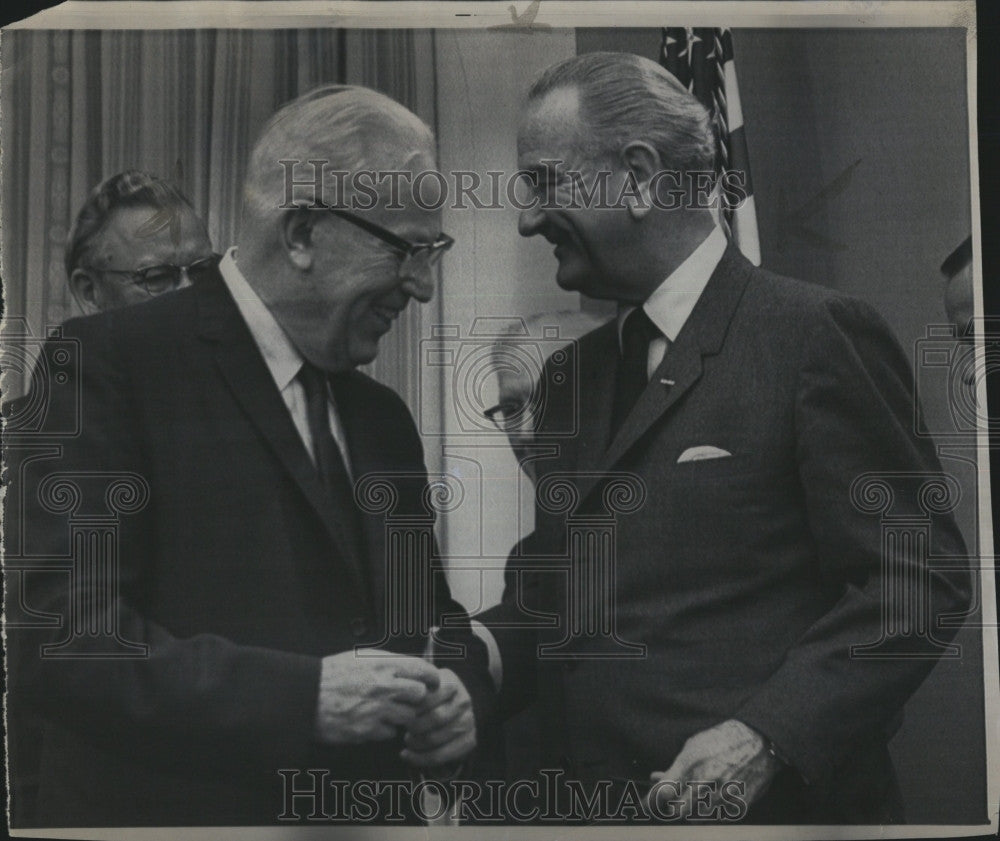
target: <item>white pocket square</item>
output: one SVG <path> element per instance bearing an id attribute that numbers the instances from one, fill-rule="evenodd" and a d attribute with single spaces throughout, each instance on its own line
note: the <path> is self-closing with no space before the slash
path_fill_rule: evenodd
<path id="1" fill-rule="evenodd" d="M 733 456 L 729 451 L 714 446 L 706 445 L 691 447 L 687 449 L 681 454 L 677 460 L 678 464 L 692 461 L 723 458 Z"/>

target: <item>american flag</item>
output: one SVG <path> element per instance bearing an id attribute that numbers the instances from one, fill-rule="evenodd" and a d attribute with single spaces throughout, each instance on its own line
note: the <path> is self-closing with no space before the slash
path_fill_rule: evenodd
<path id="1" fill-rule="evenodd" d="M 727 28 L 700 28 L 666 27 L 663 31 L 660 61 L 713 115 L 718 140 L 717 173 L 721 179 L 727 173 L 742 174 L 741 186 L 746 199 L 733 208 L 727 204 L 725 190 L 720 197 L 722 208 L 720 222 L 745 256 L 757 266 L 761 261 L 759 237 L 747 146 L 734 61 L 731 31 Z"/>

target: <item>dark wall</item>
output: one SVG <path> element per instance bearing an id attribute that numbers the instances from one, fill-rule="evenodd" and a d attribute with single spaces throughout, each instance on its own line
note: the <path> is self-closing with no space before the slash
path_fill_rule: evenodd
<path id="1" fill-rule="evenodd" d="M 772 270 L 820 283 L 866 299 L 882 313 L 911 357 L 929 325 L 945 322 L 940 262 L 970 233 L 969 169 L 964 30 L 864 30 L 740 29 L 733 36 L 761 237 L 763 264 Z M 982 649 L 979 630 L 969 627 L 961 631 L 962 657 L 940 662 L 906 708 L 904 724 L 892 744 L 910 823 L 979 822 L 985 820 L 985 778 Z M 659 29 L 579 30 L 577 51 L 620 50 L 658 59 Z M 965 493 L 958 515 L 970 546 L 976 546 L 976 469 L 967 450 L 942 459 L 944 468 L 957 477 Z M 932 430 L 949 427 L 947 389 L 924 387 L 920 395 Z"/>

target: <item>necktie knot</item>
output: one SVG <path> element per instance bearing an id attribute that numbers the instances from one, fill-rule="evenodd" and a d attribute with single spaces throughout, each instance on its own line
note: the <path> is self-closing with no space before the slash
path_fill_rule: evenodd
<path id="1" fill-rule="evenodd" d="M 325 402 L 328 398 L 328 377 L 320 368 L 304 360 L 297 376 L 306 393 L 307 403 L 311 405 L 320 397 Z"/>
<path id="2" fill-rule="evenodd" d="M 651 341 L 662 334 L 646 313 L 643 307 L 638 307 L 630 313 L 623 324 L 622 333 L 622 357 L 626 364 L 640 360 L 645 364 L 648 357 L 648 349 Z"/>

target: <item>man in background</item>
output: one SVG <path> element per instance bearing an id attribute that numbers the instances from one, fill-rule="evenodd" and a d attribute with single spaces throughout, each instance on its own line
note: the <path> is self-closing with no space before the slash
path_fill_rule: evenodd
<path id="1" fill-rule="evenodd" d="M 354 212 L 323 207 L 351 198 L 332 186 L 332 173 L 370 169 L 415 172 L 434 168 L 434 138 L 425 124 L 399 104 L 367 88 L 330 85 L 289 103 L 272 118 L 255 145 L 246 176 L 241 234 L 214 271 L 174 294 L 65 323 L 62 338 L 80 345 L 79 377 L 51 393 L 48 422 L 55 429 L 71 427 L 79 393 L 79 430 L 62 438 L 60 456 L 12 466 L 5 522 L 23 524 L 22 550 L 51 568 L 31 575 L 25 598 L 30 609 L 62 618 L 60 627 L 31 636 L 16 665 L 45 720 L 37 822 L 50 826 L 255 825 L 301 819 L 381 822 L 414 819 L 410 799 L 382 791 L 357 794 L 354 784 L 412 780 L 470 755 L 494 697 L 481 644 L 473 639 L 428 541 L 390 563 L 383 520 L 355 501 L 354 484 L 372 476 L 401 512 L 428 519 L 423 451 L 411 417 L 398 395 L 354 370 L 375 358 L 380 340 L 409 302 L 431 300 L 434 265 L 451 243 L 436 213 L 380 193 L 374 206 Z M 139 271 L 121 252 L 118 235 L 75 259 L 85 300 L 99 300 L 114 287 L 93 285 L 113 271 Z M 115 542 L 69 539 L 78 514 L 112 517 Z M 429 626 L 446 624 L 454 657 L 440 666 L 426 660 Z M 289 201 L 286 161 L 321 162 L 319 182 L 297 169 L 291 180 L 310 182 L 309 195 Z M 126 234 L 149 219 L 146 208 L 120 214 Z M 171 265 L 191 267 L 201 256 L 196 249 L 169 254 Z M 141 260 L 162 263 L 167 253 L 150 251 Z M 178 230 L 195 234 L 194 219 L 187 215 Z M 412 599 L 402 616 L 398 594 Z"/>
<path id="2" fill-rule="evenodd" d="M 157 295 L 178 289 L 213 273 L 217 261 L 204 223 L 181 192 L 170 183 L 132 168 L 105 179 L 93 189 L 80 210 L 66 245 L 64 257 L 67 281 L 82 312 L 87 315 L 149 300 Z M 40 726 L 30 710 L 20 710 L 15 677 L 8 700 L 20 725 L 8 740 L 12 766 L 18 770 L 11 782 L 16 788 L 12 801 L 16 809 L 15 824 L 32 823 L 37 792 L 40 748 Z M 13 435 L 17 433 L 22 412 L 30 409 L 23 397 L 19 400 L 4 400 L 3 415 L 11 423 Z"/>
<path id="3" fill-rule="evenodd" d="M 546 353 L 543 363 L 559 350 L 574 354 L 577 339 L 607 320 L 586 312 L 565 310 L 556 312 L 536 314 L 511 326 L 506 334 L 493 343 L 492 360 L 497 380 L 497 404 L 484 413 L 507 437 L 513 452 L 526 476 L 533 481 L 535 477 L 534 459 L 539 455 L 532 451 L 536 431 L 544 413 L 546 403 L 551 399 L 549 387 L 542 376 L 543 372 L 534 370 L 532 363 L 536 360 L 525 356 L 527 345 L 532 345 L 531 336 L 542 335 L 543 331 L 554 330 L 558 341 L 548 337 L 542 346 Z"/>
<path id="4" fill-rule="evenodd" d="M 79 212 L 65 250 L 66 275 L 75 299 L 85 315 L 142 302 L 165 292 L 173 291 L 212 274 L 217 260 L 204 222 L 179 190 L 167 182 L 139 170 L 127 170 L 110 177 L 94 188 Z"/>
<path id="5" fill-rule="evenodd" d="M 972 248 L 972 239 L 970 234 L 942 263 L 940 270 L 946 281 L 944 300 L 945 311 L 950 323 L 954 326 L 958 337 L 972 337 L 974 311 Z"/>

